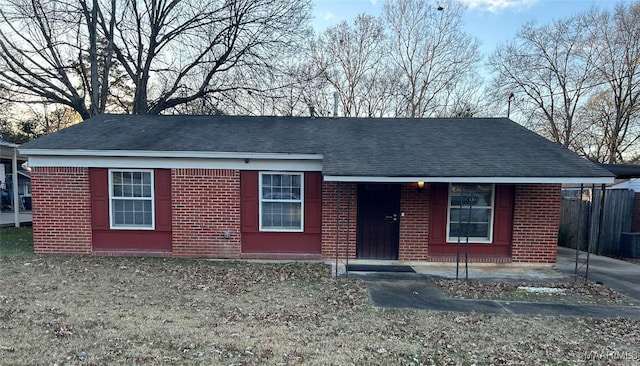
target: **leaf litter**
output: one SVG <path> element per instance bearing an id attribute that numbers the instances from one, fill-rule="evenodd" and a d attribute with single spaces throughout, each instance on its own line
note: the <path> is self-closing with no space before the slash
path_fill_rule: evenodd
<path id="1" fill-rule="evenodd" d="M 365 286 L 357 280 L 332 279 L 329 266 L 317 263 L 284 263 L 270 264 L 229 261 L 51 256 L 36 256 L 28 267 L 10 258 L 0 259 L 0 364 L 87 365 L 126 364 L 134 365 L 199 364 L 247 365 L 370 365 L 576 365 L 595 364 L 622 364 L 618 358 L 626 352 L 637 352 L 640 341 L 640 323 L 626 318 L 604 319 L 548 317 L 376 309 L 371 306 Z"/>

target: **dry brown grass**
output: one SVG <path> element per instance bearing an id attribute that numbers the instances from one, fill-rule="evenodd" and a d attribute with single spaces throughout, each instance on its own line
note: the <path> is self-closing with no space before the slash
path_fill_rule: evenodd
<path id="1" fill-rule="evenodd" d="M 0 260 L 0 364 L 60 365 L 65 364 L 101 365 L 120 364 L 222 364 L 247 365 L 334 364 L 515 365 L 593 364 L 593 358 L 605 356 L 594 364 L 606 364 L 606 358 L 639 357 L 640 322 L 627 319 L 556 318 L 375 309 L 371 307 L 364 285 L 356 280 L 332 280 L 328 266 L 317 264 L 262 264 L 221 261 L 37 256 L 25 259 L 5 258 Z"/>

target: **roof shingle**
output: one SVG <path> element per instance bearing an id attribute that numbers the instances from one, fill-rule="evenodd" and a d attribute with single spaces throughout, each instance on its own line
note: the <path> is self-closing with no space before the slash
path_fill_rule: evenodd
<path id="1" fill-rule="evenodd" d="M 21 150 L 27 154 L 35 149 L 56 150 L 85 150 L 169 152 L 173 151 L 316 154 L 323 154 L 323 174 L 333 176 L 432 177 L 612 177 L 611 173 L 591 162 L 505 118 L 444 118 L 422 119 L 384 118 L 315 118 L 279 117 L 125 115 L 102 115 L 55 133 L 34 140 L 21 146 Z"/>

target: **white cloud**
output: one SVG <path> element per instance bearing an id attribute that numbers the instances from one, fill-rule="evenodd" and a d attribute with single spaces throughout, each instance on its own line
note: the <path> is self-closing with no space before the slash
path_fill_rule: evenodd
<path id="1" fill-rule="evenodd" d="M 332 12 L 328 11 L 322 15 L 322 17 L 325 21 L 329 21 L 335 18 L 335 16 Z"/>
<path id="2" fill-rule="evenodd" d="M 375 6 L 377 4 L 378 0 L 370 0 L 371 4 Z"/>
<path id="3" fill-rule="evenodd" d="M 461 0 L 461 2 L 467 5 L 471 9 L 475 9 L 487 11 L 494 13 L 507 9 L 520 10 L 526 9 L 538 1 L 539 0 Z"/>

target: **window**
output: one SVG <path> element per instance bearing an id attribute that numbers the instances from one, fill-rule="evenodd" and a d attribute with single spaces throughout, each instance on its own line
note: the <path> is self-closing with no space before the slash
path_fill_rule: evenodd
<path id="1" fill-rule="evenodd" d="M 259 177 L 260 195 L 260 231 L 286 231 L 299 232 L 303 231 L 303 174 L 299 173 L 260 173 Z"/>
<path id="2" fill-rule="evenodd" d="M 110 170 L 109 175 L 110 217 L 110 225 L 112 229 L 154 229 L 154 206 L 153 189 L 154 185 L 153 176 L 153 171 L 147 170 Z"/>
<path id="3" fill-rule="evenodd" d="M 494 185 L 490 184 L 451 184 L 449 190 L 449 203 L 447 227 L 447 241 L 450 242 L 466 242 L 468 234 L 469 242 L 480 243 L 488 243 L 492 242 L 493 215 L 494 197 Z"/>

